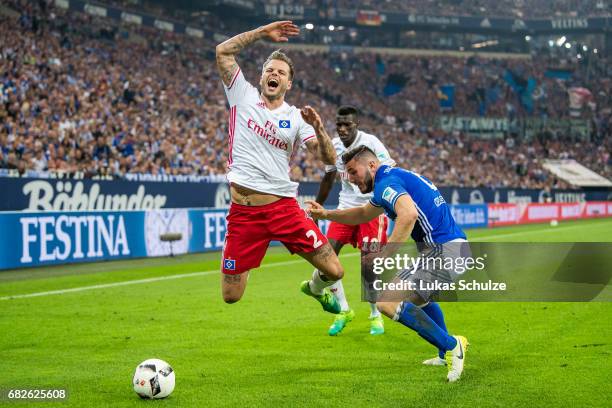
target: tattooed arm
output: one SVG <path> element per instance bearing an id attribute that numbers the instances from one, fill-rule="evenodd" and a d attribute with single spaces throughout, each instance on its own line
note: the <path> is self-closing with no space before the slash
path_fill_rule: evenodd
<path id="1" fill-rule="evenodd" d="M 311 206 L 310 211 L 310 215 L 317 220 L 326 219 L 348 225 L 357 225 L 365 223 L 381 215 L 385 211 L 380 207 L 376 207 L 369 203 L 367 203 L 362 206 L 339 210 L 327 210 L 320 204 L 314 201 L 308 200 L 305 203 Z"/>
<path id="2" fill-rule="evenodd" d="M 329 165 L 335 165 L 336 161 L 336 153 L 331 138 L 327 133 L 320 117 L 316 110 L 309 106 L 306 106 L 301 109 L 301 114 L 304 121 L 313 127 L 316 135 L 316 139 L 312 139 L 306 142 L 306 146 L 309 151 L 319 157 L 324 164 Z"/>
<path id="3" fill-rule="evenodd" d="M 299 35 L 299 28 L 290 21 L 277 21 L 250 31 L 239 34 L 216 46 L 216 58 L 218 71 L 225 85 L 229 86 L 233 77 L 239 69 L 235 56 L 242 50 L 251 44 L 261 39 L 267 39 L 276 42 L 284 42 L 288 41 L 288 37 Z"/>

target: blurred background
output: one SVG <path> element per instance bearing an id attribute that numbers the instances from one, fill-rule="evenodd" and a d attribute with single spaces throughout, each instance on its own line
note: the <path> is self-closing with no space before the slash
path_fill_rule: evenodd
<path id="1" fill-rule="evenodd" d="M 74 0 L 1 0 L 0 13 L 0 211 L 161 209 L 166 208 L 228 208 L 229 198 L 225 177 L 228 150 L 227 104 L 215 62 L 215 45 L 228 37 L 273 20 L 291 19 L 302 28 L 300 37 L 282 46 L 297 65 L 293 88 L 286 99 L 295 106 L 312 105 L 320 111 L 331 136 L 335 135 L 335 110 L 342 104 L 356 105 L 363 112 L 361 129 L 379 136 L 399 165 L 426 175 L 439 186 L 447 202 L 454 204 L 499 204 L 607 202 L 611 195 L 611 69 L 607 59 L 612 46 L 610 3 L 603 0 L 412 0 L 396 1 L 374 0 L 249 0 L 177 1 L 137 0 L 86 2 Z M 296 156 L 290 178 L 302 182 L 299 199 L 313 198 L 325 168 L 305 151 Z M 248 80 L 256 85 L 264 59 L 278 45 L 259 43 L 241 53 L 238 58 Z M 334 193 L 327 204 L 337 204 Z M 607 214 L 605 205 L 596 214 Z"/>

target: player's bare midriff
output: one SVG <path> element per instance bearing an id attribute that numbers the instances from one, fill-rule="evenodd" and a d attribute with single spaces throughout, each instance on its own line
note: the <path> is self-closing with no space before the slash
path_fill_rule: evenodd
<path id="1" fill-rule="evenodd" d="M 260 206 L 270 204 L 279 200 L 283 197 L 261 192 L 244 187 L 234 183 L 231 183 L 230 187 L 232 203 L 249 206 Z"/>

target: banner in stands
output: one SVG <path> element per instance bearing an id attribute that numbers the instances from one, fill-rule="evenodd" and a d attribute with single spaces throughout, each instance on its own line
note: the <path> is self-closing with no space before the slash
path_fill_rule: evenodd
<path id="1" fill-rule="evenodd" d="M 600 202 L 560 203 L 506 204 L 488 204 L 488 220 L 489 226 L 502 226 L 531 223 L 589 218 L 606 217 L 612 216 L 612 201 L 602 201 Z"/>
<path id="2" fill-rule="evenodd" d="M 221 250 L 225 240 L 227 209 L 155 209 L 146 211 L 124 211 L 18 212 L 0 213 L 0 229 L 3 233 L 0 237 L 0 269 L 5 269 L 56 264 L 132 258 L 152 257 Z M 476 206 L 463 205 L 452 210 L 461 226 L 487 226 L 486 205 Z M 320 221 L 319 226 L 323 232 L 327 232 L 329 221 Z M 171 242 L 166 240 L 171 237 L 175 239 Z"/>
<path id="3" fill-rule="evenodd" d="M 451 205 L 451 212 L 457 224 L 463 228 L 469 228 L 486 227 L 488 224 L 488 210 L 486 204 L 482 204 L 478 205 Z"/>
<path id="4" fill-rule="evenodd" d="M 440 190 L 446 201 L 452 204 L 471 204 L 494 203 L 532 203 L 555 202 L 572 202 L 595 201 L 604 201 L 612 199 L 612 189 L 574 190 L 566 190 L 554 189 L 550 190 L 538 189 L 524 189 L 502 188 L 497 189 L 487 188 L 473 188 L 463 187 L 459 188 L 451 187 L 441 187 Z"/>
<path id="5" fill-rule="evenodd" d="M 110 212 L 102 211 L 96 212 L 0 213 L 0 228 L 3 232 L 0 242 L 0 269 L 79 262 L 160 256 L 217 250 L 222 249 L 226 228 L 226 210 L 180 209 L 161 209 L 163 210 Z M 161 239 L 167 234 L 173 234 L 176 240 L 171 243 Z"/>
<path id="6" fill-rule="evenodd" d="M 539 133 L 549 133 L 555 135 L 571 136 L 577 138 L 588 139 L 592 133 L 591 124 L 589 120 L 577 118 L 553 118 L 547 119 L 536 117 L 524 118 L 518 121 L 516 131 L 528 138 L 532 138 Z"/>
<path id="7" fill-rule="evenodd" d="M 140 210 L 166 208 L 228 208 L 230 203 L 230 193 L 227 183 L 187 182 L 146 182 L 119 180 L 89 180 L 0 177 L 0 189 L 2 196 L 0 203 L 0 211 L 37 211 Z M 497 189 L 440 187 L 440 192 L 448 203 L 455 204 L 510 203 L 603 201 L 612 199 L 612 190 L 608 189 L 583 191 L 577 190 Z M 315 200 L 318 191 L 319 182 L 305 182 L 300 184 L 298 191 L 298 201 Z M 335 184 L 325 204 L 334 208 L 338 203 L 339 184 Z"/>
<path id="8" fill-rule="evenodd" d="M 420 27 L 441 31 L 454 30 L 473 32 L 485 31 L 514 33 L 519 32 L 534 34 L 540 33 L 601 32 L 610 28 L 610 17 L 579 18 L 575 17 L 563 17 L 548 19 L 522 19 L 456 16 L 442 16 L 387 12 L 383 13 L 375 10 L 355 10 L 331 7 L 323 11 L 316 7 L 303 6 L 299 1 L 287 1 L 280 4 L 276 1 L 230 0 L 218 0 L 216 6 L 222 11 L 234 14 L 262 19 L 273 18 L 291 18 L 297 20 L 306 19 L 323 24 L 337 24 L 352 23 L 374 25 Z M 54 0 L 54 6 L 130 23 L 156 28 L 160 30 L 186 34 L 198 38 L 215 38 L 215 33 L 209 30 L 164 18 L 159 18 L 146 13 L 125 10 L 117 7 L 89 3 L 81 0 Z"/>
<path id="9" fill-rule="evenodd" d="M 230 191 L 227 183 L 183 182 L 142 182 L 119 180 L 102 180 L 42 179 L 0 177 L 0 189 L 2 196 L 0 203 L 0 211 L 58 211 L 69 210 L 76 211 L 99 210 L 140 210 L 166 208 L 196 208 L 201 207 L 228 208 L 230 203 Z M 298 201 L 315 200 L 318 191 L 319 183 L 301 183 L 298 192 Z M 327 204 L 335 206 L 338 202 L 339 183 L 332 190 Z"/>
<path id="10" fill-rule="evenodd" d="M 510 121 L 506 118 L 473 117 L 451 116 L 443 115 L 439 117 L 439 125 L 441 129 L 447 132 L 458 131 L 464 132 L 471 135 L 487 138 L 502 138 L 510 129 Z"/>
<path id="11" fill-rule="evenodd" d="M 0 269 L 5 269 L 56 264 L 132 258 L 152 257 L 221 250 L 225 239 L 227 209 L 160 209 L 145 211 L 121 211 L 53 212 L 37 213 L 23 212 L 0 213 L 0 229 L 3 233 L 0 237 Z M 318 226 L 326 233 L 329 222 L 321 221 Z M 175 240 L 169 242 L 169 237 Z"/>

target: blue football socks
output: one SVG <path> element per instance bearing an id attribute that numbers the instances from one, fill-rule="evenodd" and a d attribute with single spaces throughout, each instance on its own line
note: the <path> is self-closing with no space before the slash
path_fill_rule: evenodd
<path id="1" fill-rule="evenodd" d="M 430 301 L 429 303 L 421 308 L 441 329 L 448 333 L 448 331 L 445 324 L 444 317 L 441 307 L 436 302 Z M 440 349 L 439 349 L 439 357 L 443 360 L 445 357 L 445 351 Z"/>
<path id="2" fill-rule="evenodd" d="M 420 336 L 440 350 L 446 351 L 454 349 L 457 343 L 455 338 L 447 333 L 444 329 L 437 325 L 435 321 L 430 317 L 420 308 L 409 302 L 402 302 L 399 307 L 399 311 L 396 315 L 396 320 L 417 332 Z"/>

